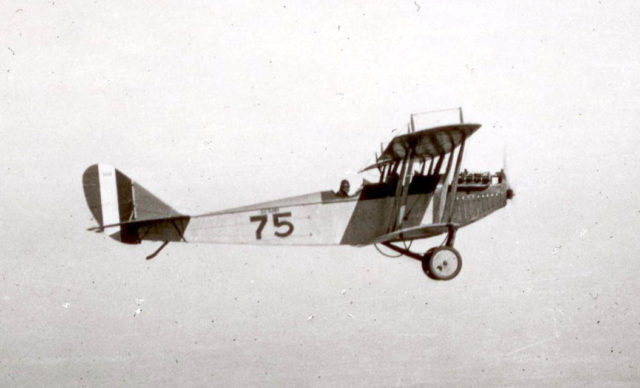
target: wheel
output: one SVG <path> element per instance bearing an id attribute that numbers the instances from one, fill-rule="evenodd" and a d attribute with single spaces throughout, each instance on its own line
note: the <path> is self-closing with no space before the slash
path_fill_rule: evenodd
<path id="1" fill-rule="evenodd" d="M 428 257 L 423 257 L 423 268 L 426 260 L 427 271 L 429 275 L 435 279 L 440 280 L 450 280 L 457 276 L 461 269 L 462 265 L 461 256 L 457 250 L 451 247 L 443 246 L 445 247 L 439 247 L 433 250 Z"/>
<path id="2" fill-rule="evenodd" d="M 433 247 L 426 251 L 422 258 L 422 267 L 423 271 L 427 276 L 435 279 L 435 277 L 431 275 L 429 268 L 429 262 L 432 254 L 437 248 L 438 247 Z"/>

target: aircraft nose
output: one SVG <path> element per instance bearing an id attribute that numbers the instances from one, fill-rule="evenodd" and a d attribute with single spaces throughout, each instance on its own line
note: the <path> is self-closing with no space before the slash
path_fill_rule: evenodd
<path id="1" fill-rule="evenodd" d="M 515 195 L 515 193 L 513 189 L 512 188 L 508 188 L 506 192 L 506 196 L 507 200 L 512 200 Z"/>

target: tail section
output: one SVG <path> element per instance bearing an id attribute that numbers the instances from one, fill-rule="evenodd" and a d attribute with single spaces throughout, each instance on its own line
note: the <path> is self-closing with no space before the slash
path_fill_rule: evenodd
<path id="1" fill-rule="evenodd" d="M 158 224 L 165 224 L 188 218 L 175 210 L 115 168 L 104 164 L 96 164 L 87 168 L 83 175 L 83 184 L 86 201 L 93 216 L 99 225 L 99 230 L 106 230 L 113 238 L 126 243 L 138 243 L 146 236 L 141 236 L 141 228 L 157 229 Z M 158 237 L 158 230 L 148 236 Z M 147 238 L 157 240 L 162 238 Z"/>

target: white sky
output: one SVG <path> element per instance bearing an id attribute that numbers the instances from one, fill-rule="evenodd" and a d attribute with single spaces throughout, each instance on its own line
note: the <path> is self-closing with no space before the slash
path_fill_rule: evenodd
<path id="1" fill-rule="evenodd" d="M 635 230 L 640 226 L 638 198 L 640 91 L 640 6 L 630 1 L 528 1 L 274 2 L 62 1 L 41 2 L 9 1 L 0 4 L 0 181 L 1 271 L 0 294 L 0 384 L 109 385 L 113 382 L 208 385 L 209 381 L 241 385 L 397 385 L 433 383 L 501 384 L 632 383 L 640 380 L 638 289 Z M 169 203 L 185 211 L 203 212 L 336 187 L 345 175 L 359 185 L 358 170 L 367 164 L 394 128 L 404 128 L 411 112 L 463 106 L 466 121 L 484 124 L 469 142 L 463 165 L 470 169 L 499 170 L 505 145 L 517 197 L 515 204 L 462 233 L 457 242 L 466 264 L 457 280 L 443 284 L 426 279 L 413 261 L 383 259 L 371 248 L 267 248 L 171 245 L 152 264 L 142 260 L 156 245 L 124 246 L 84 230 L 92 224 L 82 194 L 81 173 L 95 162 L 111 163 Z M 146 299 L 136 318 L 136 298 Z"/>

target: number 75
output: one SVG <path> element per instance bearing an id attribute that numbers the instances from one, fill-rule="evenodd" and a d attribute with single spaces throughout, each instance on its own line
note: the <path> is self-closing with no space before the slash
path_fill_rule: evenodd
<path id="1" fill-rule="evenodd" d="M 286 230 L 281 232 L 277 230 L 273 233 L 280 238 L 284 238 L 292 234 L 294 230 L 294 225 L 289 221 L 280 219 L 286 217 L 291 217 L 291 212 L 287 212 L 285 213 L 273 213 L 273 223 L 276 228 L 279 228 L 283 226 L 286 227 Z M 250 218 L 250 222 L 260 222 L 256 231 L 256 239 L 259 240 L 262 238 L 262 232 L 266 224 L 268 219 L 268 215 L 264 214 L 265 215 L 251 216 Z"/>

